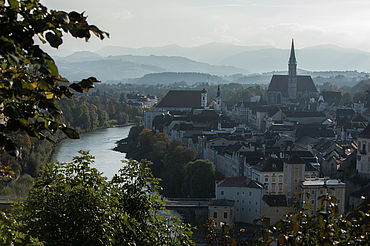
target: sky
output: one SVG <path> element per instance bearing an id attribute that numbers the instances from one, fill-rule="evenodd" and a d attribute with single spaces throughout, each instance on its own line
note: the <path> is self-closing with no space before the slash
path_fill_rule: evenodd
<path id="1" fill-rule="evenodd" d="M 110 39 L 102 41 L 95 38 L 86 43 L 82 39 L 78 41 L 72 38 L 67 38 L 61 50 L 69 51 L 88 50 L 93 51 L 109 45 L 122 46 L 134 48 L 143 47 L 152 47 L 176 44 L 182 46 L 195 46 L 210 43 L 229 43 L 239 45 L 267 45 L 279 48 L 289 48 L 291 38 L 295 39 L 296 48 L 328 44 L 332 44 L 348 48 L 356 48 L 370 52 L 370 0 L 224 0 L 83 0 L 40 0 L 47 8 L 69 11 L 74 10 L 87 13 L 89 24 L 95 24 L 103 30 L 110 33 Z"/>

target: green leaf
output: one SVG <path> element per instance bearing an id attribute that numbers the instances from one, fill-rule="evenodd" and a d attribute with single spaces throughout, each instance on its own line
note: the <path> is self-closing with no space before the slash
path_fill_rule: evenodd
<path id="1" fill-rule="evenodd" d="M 58 48 L 63 42 L 62 38 L 55 34 L 51 32 L 47 32 L 45 36 L 47 41 L 48 41 L 51 46 L 55 48 Z"/>
<path id="2" fill-rule="evenodd" d="M 59 76 L 58 68 L 57 67 L 54 61 L 51 57 L 47 57 L 46 59 L 46 63 L 51 75 L 54 76 Z"/>
<path id="3" fill-rule="evenodd" d="M 16 10 L 18 13 L 19 9 L 19 2 L 16 0 L 8 0 L 9 4 L 11 9 Z"/>
<path id="4" fill-rule="evenodd" d="M 80 93 L 83 93 L 83 90 L 79 84 L 74 83 L 69 86 L 69 87 Z"/>
<path id="5" fill-rule="evenodd" d="M 70 128 L 66 127 L 63 127 L 62 130 L 67 136 L 68 137 L 72 139 L 78 139 L 80 138 L 78 133 L 74 130 Z"/>

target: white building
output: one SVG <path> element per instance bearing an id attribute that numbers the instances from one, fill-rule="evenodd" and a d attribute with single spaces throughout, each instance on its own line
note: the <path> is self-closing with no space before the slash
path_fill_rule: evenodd
<path id="1" fill-rule="evenodd" d="M 235 208 L 235 222 L 252 223 L 258 218 L 261 213 L 261 204 L 263 193 L 263 185 L 255 181 L 251 180 L 247 180 L 247 177 L 241 176 L 243 177 L 231 177 L 224 180 L 216 184 L 216 199 L 220 199 L 233 200 Z"/>
<path id="2" fill-rule="evenodd" d="M 302 192 L 302 196 L 303 202 L 308 201 L 311 205 L 311 214 L 317 211 L 320 205 L 319 198 L 327 194 L 335 197 L 337 202 L 339 214 L 344 214 L 345 198 L 345 183 L 335 179 L 321 178 L 317 178 L 315 179 L 307 179 L 301 183 Z"/>
<path id="3" fill-rule="evenodd" d="M 358 142 L 357 164 L 356 168 L 359 174 L 360 175 L 369 179 L 370 179 L 370 124 L 368 124 L 366 128 L 364 130 L 358 137 Z"/>

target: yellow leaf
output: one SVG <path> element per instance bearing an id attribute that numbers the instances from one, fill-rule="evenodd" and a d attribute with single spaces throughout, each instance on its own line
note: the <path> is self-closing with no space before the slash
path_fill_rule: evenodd
<path id="1" fill-rule="evenodd" d="M 45 92 L 46 99 L 53 99 L 54 93 L 50 92 Z"/>

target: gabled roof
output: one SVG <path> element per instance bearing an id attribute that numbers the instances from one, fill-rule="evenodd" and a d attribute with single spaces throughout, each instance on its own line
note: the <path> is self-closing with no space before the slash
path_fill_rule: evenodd
<path id="1" fill-rule="evenodd" d="M 246 187 L 258 189 L 263 189 L 263 185 L 253 180 L 248 181 L 246 176 L 240 176 L 238 177 L 231 177 L 227 178 L 220 182 L 219 186 L 222 187 Z"/>
<path id="2" fill-rule="evenodd" d="M 281 92 L 283 96 L 288 97 L 288 84 L 289 76 L 287 75 L 273 75 L 273 76 L 269 85 L 268 90 L 269 91 L 276 91 Z M 299 75 L 296 76 L 297 80 L 297 92 L 306 92 L 304 91 L 313 92 L 317 92 L 316 86 L 315 86 L 311 76 Z"/>
<path id="3" fill-rule="evenodd" d="M 273 158 L 269 158 L 265 160 L 260 162 L 256 165 L 253 168 L 259 171 L 264 172 L 282 172 L 283 170 L 283 162 L 281 159 Z"/>
<path id="4" fill-rule="evenodd" d="M 198 90 L 170 90 L 162 100 L 157 104 L 156 108 L 200 108 L 201 106 L 201 97 L 202 91 Z"/>
<path id="5" fill-rule="evenodd" d="M 283 207 L 287 206 L 287 202 L 286 197 L 285 195 L 264 195 L 262 199 L 263 201 L 267 203 L 268 206 L 273 207 Z"/>

